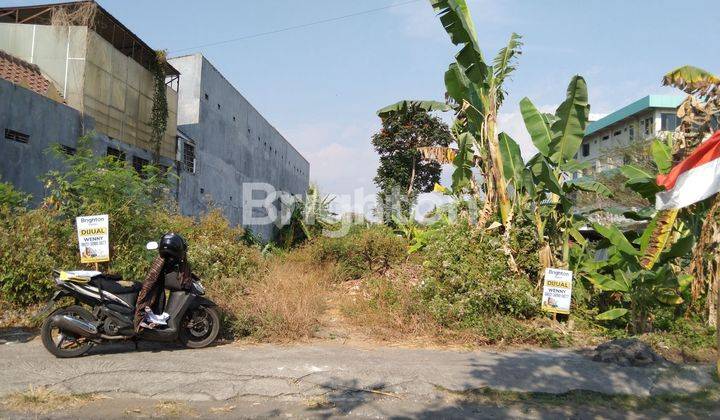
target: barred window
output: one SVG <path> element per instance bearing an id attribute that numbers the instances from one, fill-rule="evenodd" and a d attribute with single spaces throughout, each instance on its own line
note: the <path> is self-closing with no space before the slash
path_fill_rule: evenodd
<path id="1" fill-rule="evenodd" d="M 106 156 L 111 156 L 115 158 L 120 161 L 125 161 L 126 159 L 126 153 L 118 149 L 111 147 L 107 147 Z"/>
<path id="2" fill-rule="evenodd" d="M 69 155 L 75 155 L 77 151 L 76 148 L 71 147 L 63 144 L 60 144 L 60 148 L 64 154 Z"/>
<path id="3" fill-rule="evenodd" d="M 28 143 L 30 135 L 9 129 L 5 129 L 5 137 L 6 139 L 22 143 Z"/>
<path id="4" fill-rule="evenodd" d="M 195 157 L 195 146 L 188 142 L 183 142 L 183 164 L 185 171 L 191 173 L 195 173 L 195 166 L 196 162 Z"/>
<path id="5" fill-rule="evenodd" d="M 137 156 L 133 156 L 132 164 L 134 169 L 142 176 L 144 175 L 143 167 L 147 165 L 149 165 L 149 160 L 141 158 Z"/>

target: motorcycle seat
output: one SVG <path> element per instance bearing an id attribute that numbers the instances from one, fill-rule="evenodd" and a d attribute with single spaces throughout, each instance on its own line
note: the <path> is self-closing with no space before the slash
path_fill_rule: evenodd
<path id="1" fill-rule="evenodd" d="M 142 288 L 142 284 L 138 282 L 101 277 L 94 277 L 89 283 L 107 292 L 115 294 L 126 294 L 139 292 Z"/>

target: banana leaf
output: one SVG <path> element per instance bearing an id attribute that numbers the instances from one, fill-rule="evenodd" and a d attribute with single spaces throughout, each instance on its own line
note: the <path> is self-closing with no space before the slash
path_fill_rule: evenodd
<path id="1" fill-rule="evenodd" d="M 602 313 L 596 316 L 596 320 L 613 320 L 621 317 L 626 315 L 630 310 L 623 308 L 615 308 Z"/>

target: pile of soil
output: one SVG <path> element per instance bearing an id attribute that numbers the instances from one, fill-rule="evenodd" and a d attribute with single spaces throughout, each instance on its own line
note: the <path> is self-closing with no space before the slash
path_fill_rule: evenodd
<path id="1" fill-rule="evenodd" d="M 659 363 L 665 362 L 664 358 L 656 353 L 652 348 L 640 340 L 633 338 L 626 338 L 624 339 L 617 339 L 601 344 L 595 348 L 592 359 L 597 362 L 612 363 L 622 366 L 637 366 L 641 367 Z"/>

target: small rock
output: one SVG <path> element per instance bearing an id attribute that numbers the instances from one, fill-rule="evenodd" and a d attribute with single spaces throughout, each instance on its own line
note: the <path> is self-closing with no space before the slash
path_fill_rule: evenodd
<path id="1" fill-rule="evenodd" d="M 605 363 L 613 363 L 622 366 L 632 366 L 641 367 L 650 365 L 656 362 L 662 362 L 666 360 L 657 354 L 646 344 L 638 339 L 629 338 L 627 339 L 617 339 L 602 344 L 596 347 L 593 354 L 593 360 Z"/>

